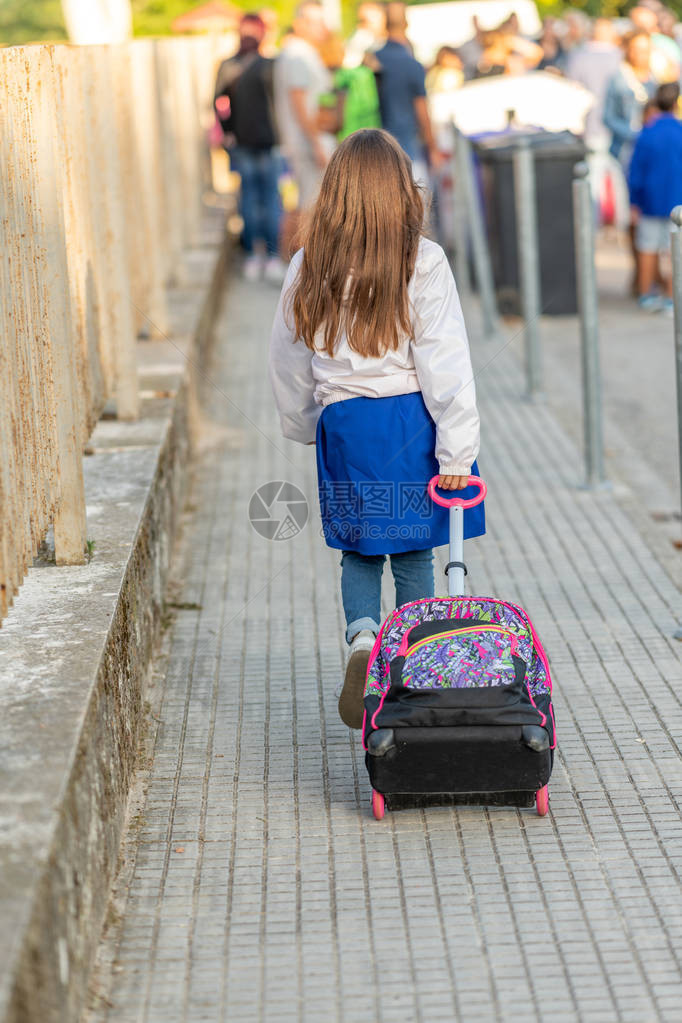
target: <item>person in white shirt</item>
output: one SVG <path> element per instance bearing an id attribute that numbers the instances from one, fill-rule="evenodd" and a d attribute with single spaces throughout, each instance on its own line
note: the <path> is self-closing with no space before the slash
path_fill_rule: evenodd
<path id="1" fill-rule="evenodd" d="M 300 207 L 308 207 L 315 198 L 324 170 L 335 145 L 334 136 L 319 130 L 318 124 L 320 97 L 332 90 L 332 78 L 317 49 L 329 33 L 321 4 L 313 0 L 304 0 L 297 9 L 293 25 L 293 34 L 277 59 L 274 72 L 275 112 L 283 151 L 298 186 Z"/>
<path id="2" fill-rule="evenodd" d="M 342 594 L 350 653 L 339 701 L 340 716 L 349 727 L 361 728 L 365 671 L 380 620 L 381 577 L 386 554 L 390 555 L 398 605 L 434 595 L 432 548 L 448 541 L 448 512 L 430 502 L 425 487 L 435 474 L 444 489 L 465 489 L 479 449 L 479 422 L 467 336 L 455 283 L 443 249 L 422 235 L 424 207 L 408 156 L 387 132 L 365 128 L 348 136 L 334 153 L 325 174 L 303 246 L 292 260 L 274 320 L 270 351 L 270 377 L 284 436 L 305 444 L 316 444 L 319 495 L 324 535 L 328 546 L 342 550 Z M 465 513 L 465 537 L 485 532 L 482 505 Z"/>
<path id="3" fill-rule="evenodd" d="M 348 41 L 346 47 L 343 66 L 347 68 L 359 67 L 364 61 L 367 54 L 376 52 L 384 43 L 386 34 L 386 16 L 385 5 L 374 0 L 366 0 L 357 7 L 357 26 L 355 31 Z"/>

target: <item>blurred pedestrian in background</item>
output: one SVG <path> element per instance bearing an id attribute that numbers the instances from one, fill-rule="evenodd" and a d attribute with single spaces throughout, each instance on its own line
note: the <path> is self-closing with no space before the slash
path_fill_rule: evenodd
<path id="1" fill-rule="evenodd" d="M 643 211 L 633 200 L 632 221 L 626 177 L 633 149 L 643 125 L 643 111 L 659 85 L 680 79 L 682 58 L 678 37 L 681 30 L 674 14 L 657 0 L 639 0 L 629 14 L 634 31 L 619 41 L 623 21 L 601 17 L 592 22 L 580 11 L 568 9 L 561 18 L 545 17 L 538 40 L 523 34 L 515 12 L 495 28 L 484 31 L 478 16 L 472 17 L 472 37 L 457 49 L 444 40 L 427 75 L 414 54 L 407 32 L 406 4 L 397 0 L 362 0 L 357 9 L 357 26 L 347 43 L 330 32 L 320 0 L 303 0 L 297 8 L 293 24 L 283 35 L 274 64 L 265 58 L 264 47 L 271 55 L 276 44 L 272 10 L 265 8 L 269 35 L 264 39 L 263 17 L 248 15 L 243 18 L 239 53 L 221 66 L 215 97 L 234 167 L 241 174 L 246 276 L 281 277 L 283 267 L 276 259 L 274 235 L 281 214 L 275 179 L 287 210 L 294 210 L 280 229 L 280 243 L 287 256 L 295 246 L 300 212 L 315 200 L 322 174 L 337 143 L 361 128 L 384 127 L 411 158 L 415 180 L 433 189 L 441 237 L 447 234 L 450 179 L 446 159 L 452 145 L 452 123 L 461 112 L 467 80 L 492 76 L 524 76 L 536 70 L 551 70 L 580 84 L 595 97 L 585 121 L 584 136 L 589 152 L 591 181 L 602 222 L 630 229 L 640 297 L 648 296 L 649 248 L 637 253 L 634 236 L 650 245 L 653 228 L 647 229 L 648 212 L 636 233 Z M 674 108 L 655 109 L 655 116 L 672 120 Z M 543 124 L 533 119 L 532 105 L 519 124 Z M 631 187 L 643 189 L 635 168 Z M 277 133 L 283 145 L 278 164 Z M 661 93 L 664 106 L 669 101 L 669 93 Z"/>
<path id="2" fill-rule="evenodd" d="M 666 39 L 671 41 L 676 45 L 677 51 L 670 51 L 674 54 L 674 58 L 682 68 L 682 49 L 680 45 L 680 37 L 682 29 L 678 22 L 677 18 L 673 11 L 664 7 L 660 12 L 658 16 L 658 30 L 660 34 L 659 45 L 663 44 Z"/>
<path id="3" fill-rule="evenodd" d="M 636 31 L 644 33 L 649 36 L 651 44 L 650 64 L 653 77 L 660 83 L 674 81 L 679 78 L 681 57 L 680 49 L 675 40 L 659 31 L 659 14 L 663 12 L 663 5 L 656 0 L 643 0 L 629 12 L 629 17 Z"/>
<path id="4" fill-rule="evenodd" d="M 319 49 L 329 34 L 322 5 L 314 0 L 304 0 L 297 9 L 291 35 L 275 63 L 275 110 L 283 151 L 298 187 L 300 209 L 308 207 L 316 197 L 324 170 L 336 143 L 334 134 L 321 128 L 320 98 L 333 90 L 332 76 L 320 56 Z"/>
<path id="5" fill-rule="evenodd" d="M 337 138 L 342 129 L 344 116 L 345 94 L 337 85 L 336 76 L 342 66 L 345 53 L 345 47 L 342 37 L 330 31 L 318 47 L 318 51 L 325 66 L 331 74 L 330 79 L 330 89 L 319 96 L 318 126 L 320 130 L 332 134 Z"/>
<path id="6" fill-rule="evenodd" d="M 357 11 L 357 26 L 355 31 L 347 42 L 343 67 L 354 68 L 364 63 L 367 53 L 373 53 L 384 45 L 386 37 L 386 17 L 384 4 L 371 0 L 359 4 Z"/>
<path id="7" fill-rule="evenodd" d="M 624 39 L 624 58 L 618 70 L 610 80 L 605 98 L 603 119 L 606 127 L 611 133 L 610 153 L 617 159 L 623 171 L 627 175 L 634 144 L 642 127 L 644 109 L 656 92 L 657 84 L 651 72 L 651 43 L 649 35 L 641 31 L 636 31 Z M 635 269 L 631 292 L 638 294 L 637 274 L 638 256 L 635 225 L 631 212 L 628 231 Z"/>
<path id="8" fill-rule="evenodd" d="M 265 25 L 265 34 L 259 49 L 261 54 L 266 57 L 274 58 L 279 51 L 278 45 L 279 29 L 279 21 L 277 13 L 273 8 L 265 7 L 259 9 L 257 13 Z"/>
<path id="9" fill-rule="evenodd" d="M 537 67 L 544 55 L 541 46 L 519 34 L 518 20 L 515 15 L 511 15 L 497 27 L 482 34 L 482 52 L 474 73 L 474 78 L 485 78 L 500 75 L 520 75 Z"/>
<path id="10" fill-rule="evenodd" d="M 626 38 L 624 58 L 619 68 L 609 81 L 605 98 L 603 120 L 611 135 L 610 151 L 620 162 L 624 169 L 628 167 L 634 143 L 642 125 L 642 112 L 646 103 L 655 93 L 657 84 L 651 72 L 651 38 L 644 32 L 636 31 Z"/>
<path id="11" fill-rule="evenodd" d="M 452 148 L 452 126 L 454 118 L 453 102 L 456 93 L 464 83 L 464 74 L 462 62 L 455 48 L 443 45 L 437 52 L 434 64 L 427 73 L 425 81 L 428 100 L 428 106 L 433 132 L 439 152 L 449 152 Z"/>
<path id="12" fill-rule="evenodd" d="M 378 94 L 374 71 L 364 63 L 348 65 L 346 60 L 347 50 L 339 37 L 331 36 L 321 51 L 327 67 L 332 71 L 335 94 L 335 104 L 338 122 L 335 130 L 339 141 L 360 128 L 377 128 L 381 126 Z"/>
<path id="13" fill-rule="evenodd" d="M 569 9 L 563 13 L 562 19 L 564 30 L 562 36 L 562 48 L 567 57 L 577 48 L 581 46 L 589 37 L 591 25 L 590 18 L 582 11 L 573 9 Z"/>
<path id="14" fill-rule="evenodd" d="M 554 70 L 564 72 L 568 56 L 562 44 L 560 32 L 557 19 L 549 17 L 543 20 L 542 32 L 538 41 L 542 51 L 542 57 L 537 66 L 539 70 Z"/>
<path id="15" fill-rule="evenodd" d="M 618 37 L 612 22 L 605 18 L 597 18 L 592 25 L 591 38 L 570 51 L 567 57 L 565 72 L 567 77 L 583 85 L 593 94 L 595 101 L 586 118 L 584 139 L 589 149 L 596 151 L 603 151 L 608 149 L 612 136 L 604 123 L 604 103 L 610 80 L 618 71 L 622 58 L 622 52 L 617 42 Z"/>
<path id="16" fill-rule="evenodd" d="M 475 14 L 472 18 L 472 23 L 473 33 L 471 37 L 458 47 L 457 52 L 459 57 L 462 62 L 465 81 L 474 78 L 478 64 L 483 52 L 484 33 L 478 18 Z"/>
<path id="17" fill-rule="evenodd" d="M 429 174 L 425 154 L 431 167 L 437 170 L 441 163 L 441 156 L 437 148 L 427 106 L 424 68 L 412 55 L 411 46 L 407 37 L 406 4 L 393 0 L 386 5 L 386 22 L 387 42 L 375 53 L 378 64 L 377 78 L 382 125 L 400 144 L 412 161 L 414 179 L 424 185 L 429 184 Z"/>
<path id="18" fill-rule="evenodd" d="M 432 184 L 434 200 L 432 207 L 432 219 L 440 241 L 448 250 L 454 247 L 453 223 L 454 212 L 453 201 L 453 185 L 451 165 L 454 143 L 453 125 L 455 96 L 464 83 L 463 65 L 456 49 L 444 45 L 437 52 L 434 64 L 426 74 L 426 86 L 429 112 L 433 132 L 438 150 L 444 157 L 441 168 L 432 171 Z"/>
<path id="19" fill-rule="evenodd" d="M 478 79 L 513 73 L 522 73 L 525 68 L 524 62 L 514 53 L 512 37 L 497 30 L 483 33 L 482 42 L 482 52 L 474 73 L 474 78 Z"/>
<path id="20" fill-rule="evenodd" d="M 456 49 L 450 46 L 442 46 L 438 51 L 433 65 L 426 75 L 426 87 L 429 98 L 441 94 L 449 94 L 460 87 L 464 80 L 463 65 Z"/>
<path id="21" fill-rule="evenodd" d="M 584 140 L 588 150 L 588 161 L 592 191 L 596 201 L 599 226 L 613 225 L 626 232 L 630 225 L 630 205 L 626 179 L 621 164 L 610 152 L 612 133 L 604 122 L 604 104 L 610 81 L 619 70 L 623 57 L 623 52 L 619 44 L 619 37 L 613 22 L 606 18 L 597 18 L 592 24 L 590 38 L 572 49 L 568 54 L 565 72 L 568 78 L 582 85 L 592 93 L 594 102 L 585 119 Z"/>
<path id="22" fill-rule="evenodd" d="M 638 302 L 641 307 L 650 311 L 672 311 L 672 279 L 662 277 L 659 256 L 670 249 L 670 213 L 675 206 L 682 203 L 682 125 L 673 114 L 680 92 L 678 83 L 668 83 L 659 87 L 655 96 L 658 113 L 643 129 L 635 145 L 629 171 L 629 184 L 636 238 Z M 654 288 L 657 281 L 662 281 L 664 294 L 660 296 Z"/>
<path id="23" fill-rule="evenodd" d="M 262 275 L 271 282 L 281 284 L 286 270 L 279 256 L 279 237 L 281 210 L 278 186 L 280 163 L 276 148 L 278 139 L 272 114 L 273 100 L 273 61 L 259 54 L 259 47 L 265 36 L 266 27 L 259 15 L 246 13 L 240 22 L 240 42 L 237 54 L 221 63 L 216 77 L 214 105 L 223 133 L 223 143 L 229 155 L 231 166 L 241 177 L 240 210 L 243 222 L 242 244 L 246 254 L 244 273 L 247 279 L 256 280 Z"/>

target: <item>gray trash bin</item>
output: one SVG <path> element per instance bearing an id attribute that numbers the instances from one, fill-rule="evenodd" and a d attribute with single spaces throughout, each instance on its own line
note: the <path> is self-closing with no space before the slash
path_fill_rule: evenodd
<path id="1" fill-rule="evenodd" d="M 542 311 L 548 315 L 577 313 L 576 275 L 575 271 L 572 192 L 573 167 L 584 158 L 586 150 L 581 139 L 569 132 L 551 133 L 542 131 L 506 133 L 472 140 L 480 172 L 494 280 L 499 310 L 503 314 L 516 314 L 520 312 L 516 224 L 513 173 L 513 153 L 519 138 L 527 139 L 534 155 Z"/>

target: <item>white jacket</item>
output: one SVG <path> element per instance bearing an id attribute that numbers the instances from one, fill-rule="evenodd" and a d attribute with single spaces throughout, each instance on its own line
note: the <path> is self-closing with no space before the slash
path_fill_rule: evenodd
<path id="1" fill-rule="evenodd" d="M 319 347 L 323 343 L 321 330 L 314 352 L 296 340 L 290 304 L 284 301 L 300 267 L 303 249 L 293 256 L 282 290 L 272 330 L 269 363 L 270 377 L 284 436 L 303 443 L 314 441 L 317 421 L 325 404 L 360 396 L 385 397 L 421 391 L 428 410 L 436 424 L 436 455 L 441 475 L 467 475 L 479 451 L 479 421 L 466 329 L 452 271 L 441 247 L 428 239 L 421 239 L 414 272 L 408 287 L 414 337 L 405 337 L 398 349 L 377 358 L 365 357 L 351 350 L 343 332 L 332 357 Z"/>

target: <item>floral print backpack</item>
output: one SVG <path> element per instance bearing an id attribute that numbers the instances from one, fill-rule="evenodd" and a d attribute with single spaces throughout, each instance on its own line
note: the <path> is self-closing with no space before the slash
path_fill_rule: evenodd
<path id="1" fill-rule="evenodd" d="M 454 728 L 452 740 L 464 735 L 462 729 L 493 728 L 497 738 L 506 725 L 518 726 L 512 734 L 531 738 L 531 747 L 550 752 L 545 757 L 551 771 L 552 753 L 556 744 L 549 664 L 538 635 L 525 610 L 516 604 L 493 597 L 462 595 L 465 569 L 462 560 L 462 515 L 465 502 L 457 498 L 443 499 L 435 491 L 436 477 L 428 484 L 431 498 L 450 507 L 451 532 L 448 571 L 449 596 L 418 600 L 397 608 L 385 619 L 369 658 L 364 699 L 363 745 L 370 755 L 367 766 L 387 734 L 410 737 L 403 729 Z M 478 504 L 485 494 L 485 484 L 475 476 L 468 483 L 479 485 L 479 494 L 471 501 Z M 546 813 L 547 785 L 538 796 L 538 812 Z M 383 798 L 375 791 L 382 804 L 376 816 L 383 816 Z"/>

